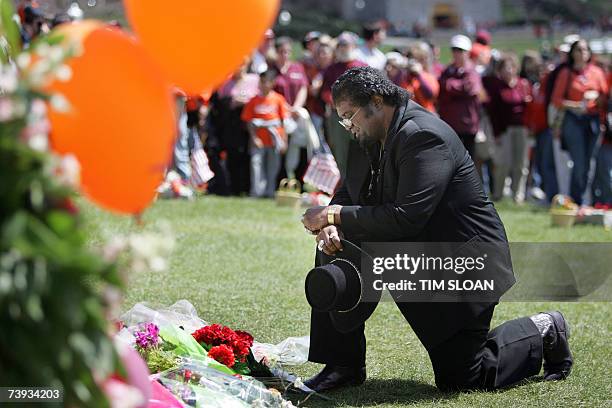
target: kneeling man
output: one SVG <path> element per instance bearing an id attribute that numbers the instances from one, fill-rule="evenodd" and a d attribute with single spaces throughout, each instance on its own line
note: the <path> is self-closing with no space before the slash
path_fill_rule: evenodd
<path id="1" fill-rule="evenodd" d="M 447 124 L 411 100 L 407 91 L 393 84 L 378 71 L 368 67 L 350 69 L 336 81 L 332 89 L 334 104 L 342 124 L 356 139 L 350 150 L 346 176 L 328 207 L 316 207 L 305 212 L 302 222 L 316 237 L 320 249 L 328 255 L 339 254 L 343 247 L 341 237 L 355 243 L 392 241 L 421 242 L 468 242 L 477 239 L 483 242 L 508 244 L 504 227 L 491 201 L 487 198 L 472 159 L 456 134 Z M 436 384 L 441 390 L 495 389 L 509 385 L 539 373 L 543 363 L 545 380 L 564 379 L 569 375 L 573 362 L 568 343 L 569 333 L 567 322 L 559 312 L 540 313 L 506 322 L 490 331 L 490 323 L 497 302 L 395 302 L 428 352 L 433 366 Z M 342 321 L 342 314 L 312 309 L 309 361 L 326 364 L 321 372 L 304 383 L 318 392 L 345 386 L 362 384 L 366 379 L 365 364 L 366 346 L 363 321 L 352 325 Z M 511 261 L 508 256 L 504 271 L 491 270 L 491 275 L 506 273 L 514 283 Z"/>

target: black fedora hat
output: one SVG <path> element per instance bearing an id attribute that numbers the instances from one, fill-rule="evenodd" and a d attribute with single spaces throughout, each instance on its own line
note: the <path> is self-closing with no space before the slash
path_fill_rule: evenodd
<path id="1" fill-rule="evenodd" d="M 317 249 L 317 266 L 308 272 L 305 282 L 306 298 L 313 309 L 322 312 L 328 312 L 336 329 L 341 332 L 348 332 L 357 328 L 369 318 L 376 308 L 379 298 L 374 301 L 364 302 L 362 298 L 368 284 L 372 284 L 373 272 L 361 270 L 362 262 L 362 257 L 371 257 L 358 246 L 342 238 L 343 251 L 330 256 Z"/>

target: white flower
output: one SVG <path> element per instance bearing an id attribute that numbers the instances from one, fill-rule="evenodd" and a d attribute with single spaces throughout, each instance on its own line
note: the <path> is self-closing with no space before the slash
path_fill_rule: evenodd
<path id="1" fill-rule="evenodd" d="M 69 81 L 72 77 L 72 70 L 69 66 L 64 64 L 64 65 L 59 66 L 55 72 L 55 74 L 56 78 L 60 81 L 65 82 Z"/>
<path id="2" fill-rule="evenodd" d="M 9 67 L 5 69 L 4 68 L 0 70 L 0 90 L 6 93 L 12 93 L 16 91 L 18 85 L 18 81 L 17 74 L 13 68 Z"/>
<path id="3" fill-rule="evenodd" d="M 161 272 L 167 269 L 167 264 L 166 260 L 162 257 L 158 256 L 150 259 L 149 266 L 152 272 Z"/>
<path id="4" fill-rule="evenodd" d="M 34 150 L 42 152 L 44 152 L 48 150 L 48 135 L 44 134 L 37 133 L 28 138 L 28 146 Z"/>
<path id="5" fill-rule="evenodd" d="M 102 254 L 104 259 L 110 262 L 114 262 L 125 249 L 127 248 L 128 244 L 127 239 L 123 236 L 117 235 L 112 237 L 112 238 L 103 248 Z"/>
<path id="6" fill-rule="evenodd" d="M 56 64 L 60 62 L 61 62 L 64 57 L 64 52 L 63 47 L 55 45 L 57 46 L 52 46 L 49 51 L 49 59 L 52 63 Z"/>
<path id="7" fill-rule="evenodd" d="M 40 61 L 36 62 L 28 73 L 28 79 L 32 87 L 36 88 L 40 88 L 45 86 L 49 80 L 48 77 L 52 66 L 48 59 L 41 59 Z"/>
<path id="8" fill-rule="evenodd" d="M 148 270 L 155 272 L 162 272 L 168 268 L 167 256 L 174 247 L 174 238 L 168 226 L 161 224 L 158 232 L 152 232 L 134 233 L 127 236 L 114 236 L 110 242 L 103 249 L 103 255 L 106 260 L 115 262 L 122 252 L 126 252 L 129 254 L 127 267 L 134 272 L 140 272 Z"/>
<path id="9" fill-rule="evenodd" d="M 68 154 L 61 157 L 58 168 L 56 172 L 59 179 L 61 183 L 74 187 L 74 188 L 78 187 L 80 179 L 80 164 L 78 160 L 73 154 Z"/>
<path id="10" fill-rule="evenodd" d="M 28 79 L 31 87 L 34 88 L 42 88 L 46 83 L 46 76 L 44 73 L 32 71 L 30 74 Z"/>
<path id="11" fill-rule="evenodd" d="M 49 44 L 43 42 L 38 45 L 35 50 L 36 54 L 43 58 L 48 57 L 51 51 L 51 46 L 50 48 Z"/>
<path id="12" fill-rule="evenodd" d="M 31 55 L 28 53 L 21 53 L 17 58 L 16 62 L 18 67 L 23 70 L 24 69 L 25 69 L 30 66 L 31 60 Z"/>
<path id="13" fill-rule="evenodd" d="M 60 113 L 65 113 L 69 111 L 70 111 L 70 105 L 68 101 L 63 95 L 59 94 L 56 93 L 51 96 L 50 103 L 51 105 L 54 110 Z"/>

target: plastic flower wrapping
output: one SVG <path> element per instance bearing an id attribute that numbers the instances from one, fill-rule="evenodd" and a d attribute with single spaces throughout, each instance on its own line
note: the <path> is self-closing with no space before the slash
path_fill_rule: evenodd
<path id="1" fill-rule="evenodd" d="M 302 364 L 307 361 L 309 338 L 305 337 L 287 339 L 277 345 L 254 342 L 253 336 L 249 333 L 218 324 L 210 324 L 200 319 L 193 305 L 185 300 L 181 300 L 169 307 L 155 309 L 140 302 L 120 317 L 120 328 L 115 338 L 134 348 L 143 358 L 151 373 L 150 379 L 153 392 L 148 405 L 154 407 L 180 406 L 209 407 L 292 407 L 292 403 L 283 398 L 289 391 L 297 389 L 309 392 L 300 379 L 283 370 L 284 366 Z"/>

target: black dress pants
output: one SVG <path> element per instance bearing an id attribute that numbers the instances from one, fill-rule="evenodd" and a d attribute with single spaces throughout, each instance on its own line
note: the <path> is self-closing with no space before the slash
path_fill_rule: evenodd
<path id="1" fill-rule="evenodd" d="M 447 338 L 432 344 L 424 344 L 429 354 L 433 368 L 437 387 L 442 390 L 493 389 L 504 387 L 539 373 L 542 362 L 542 338 L 535 324 L 527 317 L 517 319 L 506 322 L 490 331 L 489 330 L 495 304 L 493 304 L 478 316 L 468 318 L 463 322 L 462 327 Z M 366 343 L 363 325 L 348 333 L 342 333 L 336 330 L 328 313 L 312 310 L 309 361 L 327 364 L 360 367 L 365 365 Z M 409 304 L 397 304 L 409 324 L 416 304 L 410 304 L 410 313 L 407 312 Z M 420 333 L 423 329 L 417 329 L 411 324 L 420 339 L 429 338 L 426 333 Z M 423 311 L 427 312 L 428 304 L 422 303 Z M 437 321 L 436 317 L 432 315 L 432 325 Z"/>
<path id="2" fill-rule="evenodd" d="M 230 194 L 238 196 L 242 194 L 248 195 L 250 190 L 250 157 L 247 146 L 237 148 L 235 147 L 226 147 L 227 155 L 227 169 L 229 174 L 230 186 Z"/>

